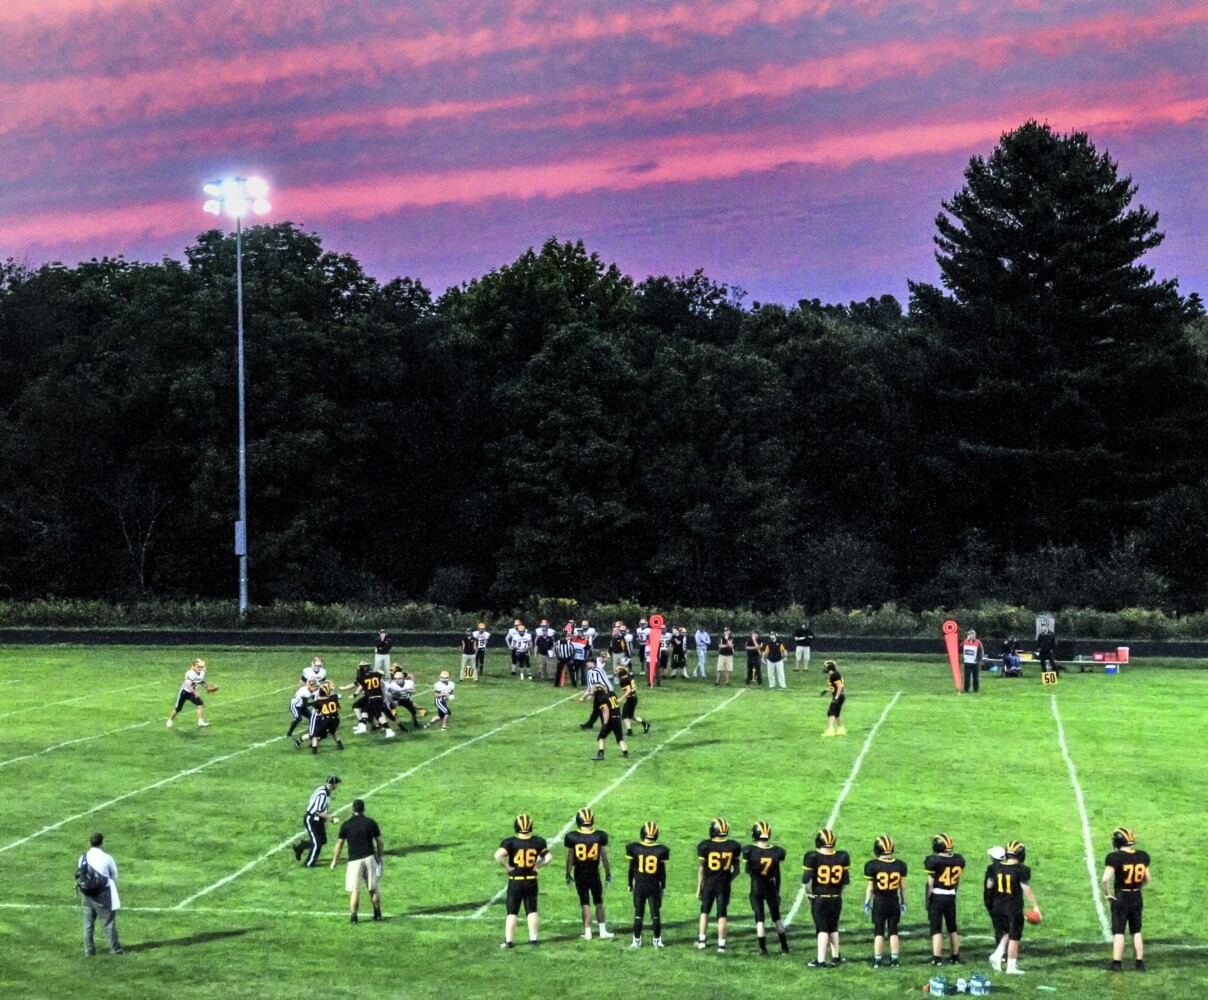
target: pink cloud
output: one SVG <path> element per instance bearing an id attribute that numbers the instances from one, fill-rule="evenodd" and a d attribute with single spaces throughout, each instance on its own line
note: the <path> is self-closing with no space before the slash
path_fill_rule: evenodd
<path id="1" fill-rule="evenodd" d="M 343 182 L 338 200 L 326 186 L 299 187 L 282 193 L 278 208 L 288 217 L 314 222 L 330 217 L 365 219 L 385 216 L 407 208 L 451 204 L 470 205 L 499 200 L 552 199 L 602 190 L 621 192 L 667 183 L 701 183 L 775 171 L 787 165 L 810 165 L 841 169 L 863 160 L 879 161 L 968 150 L 988 151 L 1002 133 L 1020 124 L 1021 114 L 1013 108 L 987 117 L 916 122 L 893 127 L 870 127 L 803 140 L 762 133 L 734 136 L 701 135 L 656 141 L 637 149 L 628 143 L 595 155 L 536 165 L 364 177 Z M 0 243 L 8 247 L 85 242 L 100 239 L 112 241 L 195 232 L 203 221 L 197 201 L 173 201 L 61 213 L 34 213 L 0 217 Z M 1093 129 L 1102 136 L 1163 124 L 1186 124 L 1208 117 L 1208 96 L 1190 98 L 1171 93 L 1160 83 L 1149 93 L 1129 102 L 1063 103 L 1060 98 L 1038 103 L 1026 112 L 1065 130 Z"/>

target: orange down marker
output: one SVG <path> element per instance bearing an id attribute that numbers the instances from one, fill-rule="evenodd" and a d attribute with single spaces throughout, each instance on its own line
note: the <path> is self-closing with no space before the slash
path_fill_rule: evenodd
<path id="1" fill-rule="evenodd" d="M 962 693 L 962 677 L 960 659 L 960 643 L 958 637 L 959 630 L 957 623 L 953 620 L 946 620 L 942 627 L 948 655 L 953 675 L 954 683 L 958 693 Z"/>
<path id="2" fill-rule="evenodd" d="M 649 621 L 650 630 L 647 641 L 648 687 L 655 687 L 661 644 L 661 636 L 665 618 L 659 614 L 651 614 Z"/>

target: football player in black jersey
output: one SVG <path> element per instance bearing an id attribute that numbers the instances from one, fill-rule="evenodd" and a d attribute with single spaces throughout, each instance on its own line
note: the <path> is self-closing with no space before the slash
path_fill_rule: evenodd
<path id="1" fill-rule="evenodd" d="M 1004 860 L 994 860 L 987 869 L 984 884 L 997 946 L 988 958 L 994 971 L 1001 971 L 1004 953 L 1007 959 L 1006 973 L 1023 974 L 1017 963 L 1024 922 L 1023 902 L 1025 895 L 1034 910 L 1040 912 L 1030 885 L 1031 871 L 1025 863 L 1026 849 L 1022 842 L 1012 841 L 1006 845 Z"/>
<path id="2" fill-rule="evenodd" d="M 743 845 L 729 837 L 729 825 L 723 817 L 716 817 L 710 823 L 709 838 L 698 843 L 698 883 L 697 896 L 701 903 L 697 948 L 703 950 L 707 945 L 707 931 L 709 916 L 715 904 L 717 909 L 718 952 L 726 951 L 728 912 L 732 881 L 739 873 Z"/>
<path id="3" fill-rule="evenodd" d="M 628 886 L 633 896 L 634 912 L 632 948 L 640 948 L 642 944 L 642 935 L 645 910 L 649 906 L 653 935 L 653 947 L 664 948 L 661 938 L 661 906 L 666 884 L 666 865 L 670 852 L 666 846 L 657 843 L 660 831 L 657 823 L 647 822 L 641 828 L 639 841 L 629 843 L 625 851 L 628 862 Z"/>
<path id="4" fill-rule="evenodd" d="M 633 676 L 625 666 L 618 666 L 616 676 L 621 704 L 621 718 L 626 736 L 631 735 L 633 731 L 633 725 L 635 721 L 642 726 L 644 733 L 649 733 L 651 724 L 636 713 L 638 702 L 637 684 Z"/>
<path id="5" fill-rule="evenodd" d="M 577 829 L 566 834 L 563 845 L 567 848 L 566 875 L 567 886 L 575 886 L 580 903 L 584 925 L 583 940 L 592 940 L 591 904 L 594 903 L 600 938 L 604 940 L 615 936 L 607 931 L 603 901 L 603 884 L 611 882 L 611 868 L 607 851 L 608 833 L 595 830 L 594 813 L 589 806 L 578 811 L 575 818 Z M 601 881 L 600 872 L 601 863 L 604 869 L 604 882 Z"/>
<path id="6" fill-rule="evenodd" d="M 329 680 L 324 680 L 320 686 L 309 721 L 308 735 L 312 754 L 317 754 L 319 741 L 330 735 L 334 740 L 338 750 L 344 750 L 344 746 L 338 734 L 340 722 L 340 695 Z M 303 741 L 299 738 L 295 740 L 295 747 L 300 747 Z"/>
<path id="7" fill-rule="evenodd" d="M 775 925 L 782 952 L 788 953 L 787 929 L 781 919 L 780 908 L 781 866 L 786 858 L 785 848 L 771 845 L 771 827 L 766 821 L 757 821 L 752 828 L 753 844 L 743 847 L 742 854 L 750 880 L 750 890 L 749 899 L 755 916 L 758 947 L 762 954 L 768 954 L 766 937 L 765 908 Z"/>
<path id="8" fill-rule="evenodd" d="M 842 908 L 842 891 L 850 882 L 850 857 L 847 851 L 835 849 L 836 837 L 832 830 L 825 828 L 818 831 L 815 837 L 815 849 L 806 853 L 803 859 L 803 882 L 817 934 L 817 958 L 807 964 L 811 968 L 825 968 L 828 943 L 835 966 L 846 961 L 840 955 L 839 924 Z"/>
<path id="9" fill-rule="evenodd" d="M 1113 938 L 1113 950 L 1111 971 L 1121 971 L 1125 948 L 1125 934 L 1132 934 L 1136 971 L 1146 971 L 1142 933 L 1143 902 L 1142 890 L 1150 881 L 1150 857 L 1148 853 L 1135 847 L 1135 835 L 1132 829 L 1121 826 L 1114 831 L 1112 837 L 1113 851 L 1106 856 L 1102 882 L 1105 895 L 1110 902 Z"/>
<path id="10" fill-rule="evenodd" d="M 620 746 L 623 758 L 628 758 L 628 748 L 622 727 L 617 696 L 603 685 L 597 685 L 594 694 L 595 705 L 601 714 L 602 723 L 597 738 L 597 752 L 593 760 L 603 761 L 605 756 L 604 750 L 606 737 L 611 734 Z"/>
<path id="11" fill-rule="evenodd" d="M 881 968 L 885 939 L 888 935 L 890 945 L 890 967 L 899 967 L 900 939 L 898 932 L 900 918 L 907 910 L 906 895 L 907 864 L 894 856 L 894 841 L 887 834 L 875 838 L 873 849 L 874 857 L 865 863 L 864 874 L 866 880 L 865 913 L 871 915 L 874 927 L 874 968 Z"/>
<path id="12" fill-rule="evenodd" d="M 925 901 L 932 943 L 932 965 L 943 965 L 943 931 L 946 927 L 950 939 L 951 951 L 949 960 L 951 964 L 961 964 L 960 941 L 956 912 L 957 892 L 966 863 L 964 856 L 954 852 L 954 845 L 951 837 L 944 832 L 933 837 L 932 852 L 925 861 L 927 876 Z"/>
<path id="13" fill-rule="evenodd" d="M 509 949 L 514 947 L 514 938 L 521 904 L 525 907 L 530 944 L 539 944 L 538 887 L 538 870 L 552 861 L 546 840 L 533 834 L 533 822 L 531 816 L 522 813 L 514 819 L 514 835 L 504 839 L 493 857 L 508 873 L 505 926 L 505 938 L 501 947 Z"/>
<path id="14" fill-rule="evenodd" d="M 825 737 L 833 737 L 837 735 L 846 735 L 846 730 L 842 716 L 842 710 L 846 699 L 845 684 L 842 676 L 835 662 L 831 660 L 825 660 L 824 667 L 827 677 L 827 689 L 820 693 L 825 696 L 829 694 L 831 699 L 827 711 L 828 729 L 821 734 Z"/>

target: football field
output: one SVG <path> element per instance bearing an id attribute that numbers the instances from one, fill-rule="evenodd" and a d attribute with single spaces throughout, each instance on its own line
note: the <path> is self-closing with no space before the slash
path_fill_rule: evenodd
<path id="1" fill-rule="evenodd" d="M 825 739 L 820 653 L 808 675 L 789 671 L 787 692 L 681 680 L 639 694 L 651 733 L 633 735 L 627 761 L 611 741 L 600 763 L 575 691 L 510 678 L 505 654 L 492 651 L 484 683 L 458 682 L 451 730 L 355 735 L 346 709 L 340 753 L 325 740 L 316 757 L 284 737 L 300 670 L 317 651 L 337 685 L 351 682 L 359 656 L 346 650 L 65 647 L 0 647 L 0 990 L 13 997 L 500 997 L 605 997 L 762 998 L 777 994 L 851 998 L 917 995 L 931 976 L 922 866 L 936 832 L 946 831 L 970 862 L 959 900 L 965 966 L 941 970 L 950 978 L 988 970 L 992 938 L 979 887 L 989 845 L 1024 841 L 1044 922 L 1025 931 L 1018 978 L 992 973 L 994 995 L 1032 996 L 1044 985 L 1070 997 L 1208 997 L 1208 934 L 1197 906 L 1208 878 L 1201 831 L 1208 764 L 1201 721 L 1208 698 L 1208 671 L 1157 661 L 1133 663 L 1119 676 L 1065 674 L 1057 686 L 984 676 L 980 696 L 956 697 L 944 658 L 841 656 L 848 693 L 845 737 Z M 728 952 L 696 951 L 696 846 L 717 814 L 745 844 L 755 820 L 766 820 L 788 855 L 782 890 L 792 953 L 759 956 L 743 873 L 734 884 Z M 358 796 L 384 833 L 383 920 L 349 925 L 342 870 L 302 868 L 292 851 L 309 794 L 333 772 L 343 778 L 333 802 L 343 819 Z M 1110 936 L 1099 880 L 1113 827 L 1130 825 L 1153 858 L 1153 882 L 1144 895 L 1148 973 L 1109 974 Z M 814 930 L 800 890 L 800 859 L 821 826 L 831 826 L 854 861 L 841 924 L 846 966 L 813 971 Z M 555 856 L 540 878 L 541 945 L 529 948 L 522 920 L 515 950 L 501 951 L 505 876 L 492 857 L 518 812 L 529 812 Z M 612 940 L 582 941 L 577 897 L 565 884 L 563 839 L 578 808 L 590 804 L 609 839 L 614 879 L 605 896 Z M 900 969 L 873 970 L 862 873 L 878 834 L 891 834 L 910 870 Z M 657 821 L 670 854 L 662 949 L 630 949 L 625 847 L 646 820 Z M 72 882 L 76 861 L 97 829 L 121 870 L 119 928 L 127 956 L 109 956 L 98 928 L 98 957 L 82 958 L 80 906 Z M 163 725 L 192 656 L 204 656 L 218 693 L 206 696 L 210 728 L 200 730 L 188 705 L 172 730 Z M 441 668 L 457 673 L 456 653 L 404 650 L 395 657 L 417 674 L 418 704 L 432 708 L 431 685 Z"/>

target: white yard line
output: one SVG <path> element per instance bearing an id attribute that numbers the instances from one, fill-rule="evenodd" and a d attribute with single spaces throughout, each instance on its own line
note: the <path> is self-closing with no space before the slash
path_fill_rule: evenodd
<path id="1" fill-rule="evenodd" d="M 237 751 L 214 758 L 193 768 L 187 769 L 153 783 L 123 794 L 84 811 L 47 826 L 28 836 L 0 847 L 0 854 L 20 846 L 77 820 L 103 810 L 133 797 L 169 784 L 215 765 L 283 740 L 285 736 L 278 736 L 268 740 L 256 743 Z"/>
<path id="2" fill-rule="evenodd" d="M 6 766 L 36 757 L 66 747 L 147 726 L 158 720 L 148 720 L 90 736 L 82 737 L 55 744 L 38 751 L 9 759 L 0 762 L 0 767 Z"/>
<path id="3" fill-rule="evenodd" d="M 570 700 L 573 694 L 537 710 L 503 724 L 487 732 L 456 744 L 425 760 L 374 788 L 357 796 L 363 800 L 413 775 L 424 768 L 451 754 L 488 738 L 514 725 L 528 720 Z M 294 834 L 233 873 L 209 885 L 178 903 L 173 909 L 182 910 L 198 899 L 235 880 L 256 866 L 288 847 L 298 839 L 298 834 Z M 339 813 L 350 806 L 346 805 L 333 812 Z"/>
<path id="4" fill-rule="evenodd" d="M 1051 695 L 1052 714 L 1056 722 L 1058 740 L 1061 752 L 1067 766 L 1071 783 L 1074 791 L 1080 815 L 1085 851 L 1085 858 L 1094 901 L 1104 940 L 1112 941 L 1111 927 L 1107 915 L 1102 895 L 1095 858 L 1094 846 L 1082 791 L 1074 763 L 1069 753 L 1065 737 L 1064 730 L 1055 695 Z"/>
<path id="5" fill-rule="evenodd" d="M 651 751 L 636 761 L 618 778 L 586 804 L 589 809 L 603 799 L 631 776 L 638 768 L 658 754 L 662 749 L 676 740 L 702 721 L 730 704 L 746 692 L 744 688 L 706 712 L 696 718 Z M 472 914 L 471 919 L 479 919 L 506 894 L 507 888 L 506 883 L 490 900 Z M 573 818 L 549 842 L 558 845 L 575 824 Z"/>
<path id="6" fill-rule="evenodd" d="M 0 762 L 0 767 L 6 766 L 43 755 L 65 747 L 71 746 L 150 725 L 162 719 L 156 718 L 85 737 L 81 737 L 55 744 L 38 751 L 6 760 Z M 285 687 L 268 692 L 237 699 L 227 700 L 221 703 L 225 706 L 269 696 L 292 689 Z"/>
<path id="7" fill-rule="evenodd" d="M 97 698 L 95 691 L 90 693 L 51 703 L 43 703 L 33 706 L 0 714 L 0 719 L 30 712 L 43 710 L 53 707 L 72 703 L 83 700 Z M 158 680 L 106 692 L 106 694 L 114 694 L 161 684 L 164 682 Z"/>
<path id="8" fill-rule="evenodd" d="M 847 779 L 825 824 L 825 828 L 833 828 L 838 817 L 841 807 L 847 796 L 877 733 L 891 710 L 900 698 L 902 691 L 897 691 L 869 733 L 855 761 Z M 784 922 L 787 927 L 792 923 L 805 898 L 805 887 L 802 885 Z"/>

